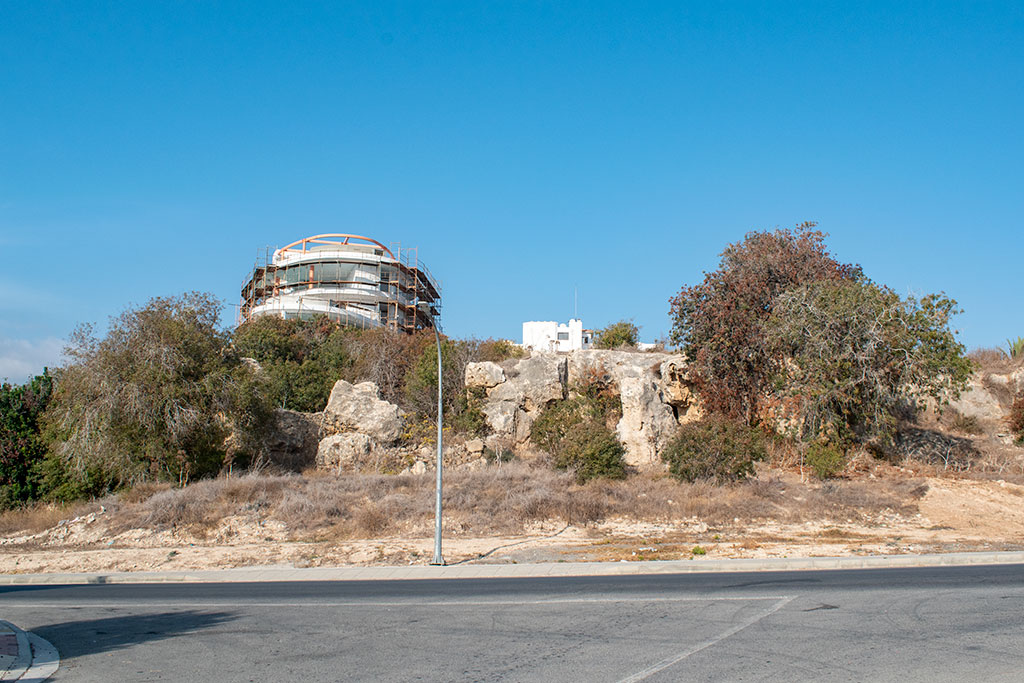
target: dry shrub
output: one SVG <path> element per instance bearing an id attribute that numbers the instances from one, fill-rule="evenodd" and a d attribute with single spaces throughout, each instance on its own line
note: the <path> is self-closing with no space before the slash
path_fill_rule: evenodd
<path id="1" fill-rule="evenodd" d="M 913 428 L 904 428 L 896 436 L 894 449 L 890 456 L 917 461 L 937 466 L 945 470 L 961 472 L 969 470 L 981 454 L 970 439 L 945 434 L 932 430 Z"/>
<path id="2" fill-rule="evenodd" d="M 519 461 L 473 471 L 451 471 L 445 478 L 444 518 L 447 535 L 519 534 L 533 523 L 555 521 L 576 526 L 616 518 L 639 521 L 662 522 L 697 518 L 709 524 L 730 524 L 734 519 L 794 522 L 823 518 L 841 520 L 886 510 L 913 510 L 914 500 L 924 492 L 914 480 L 860 480 L 807 484 L 791 473 L 773 472 L 739 483 L 719 487 L 707 481 L 681 483 L 666 475 L 641 474 L 620 481 L 601 479 L 579 485 L 571 473 L 554 471 L 542 465 Z M 280 521 L 298 538 L 373 538 L 393 533 L 429 534 L 434 524 L 434 478 L 429 475 L 357 475 L 322 477 L 249 475 L 244 477 L 203 481 L 184 488 L 159 491 L 135 503 L 122 503 L 115 531 L 136 527 L 185 528 L 202 535 L 229 515 Z"/>
<path id="3" fill-rule="evenodd" d="M 1012 405 L 1008 419 L 1008 423 L 1011 430 L 1018 437 L 1018 441 L 1024 441 L 1024 392 L 1019 392 Z"/>
<path id="4" fill-rule="evenodd" d="M 968 359 L 972 360 L 980 374 L 1004 374 L 1024 366 L 1024 359 L 1019 358 L 1015 359 L 1010 357 L 1002 348 L 977 348 L 967 354 Z"/>
<path id="5" fill-rule="evenodd" d="M 171 489 L 170 483 L 146 482 L 137 485 L 131 488 L 123 490 L 117 494 L 119 500 L 126 504 L 135 504 L 144 502 L 156 494 Z"/>
<path id="6" fill-rule="evenodd" d="M 368 537 L 375 537 L 380 535 L 388 529 L 391 520 L 378 504 L 372 501 L 368 501 L 365 505 L 356 510 L 353 519 L 353 529 L 354 535 Z"/>
<path id="7" fill-rule="evenodd" d="M 958 432 L 970 435 L 981 435 L 984 431 L 977 417 L 964 415 L 957 412 L 953 417 L 951 421 L 951 428 Z"/>

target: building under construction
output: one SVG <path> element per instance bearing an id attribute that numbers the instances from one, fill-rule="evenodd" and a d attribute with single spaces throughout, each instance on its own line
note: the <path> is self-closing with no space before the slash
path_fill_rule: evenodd
<path id="1" fill-rule="evenodd" d="M 418 258 L 418 250 L 394 244 L 389 248 L 370 238 L 347 234 L 322 234 L 304 238 L 272 252 L 267 248 L 258 258 L 253 270 L 242 288 L 238 324 L 263 315 L 308 319 L 321 315 L 344 325 L 367 328 L 383 326 L 406 333 L 433 326 L 440 309 L 440 287 Z"/>

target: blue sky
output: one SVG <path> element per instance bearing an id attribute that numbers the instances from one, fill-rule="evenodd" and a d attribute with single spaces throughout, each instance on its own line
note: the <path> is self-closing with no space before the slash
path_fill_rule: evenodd
<path id="1" fill-rule="evenodd" d="M 1021 219 L 1024 202 L 1024 6 L 1020 3 L 535 3 L 427 2 L 263 3 L 4 2 L 0 32 L 0 254 L 0 376 L 17 380 L 58 361 L 61 341 L 78 322 L 99 322 L 153 296 L 205 289 L 232 305 L 258 250 L 321 232 L 352 232 L 419 247 L 421 257 L 443 284 L 445 330 L 458 336 L 519 338 L 522 320 L 568 319 L 577 288 L 580 314 L 589 328 L 631 317 L 648 341 L 669 332 L 668 297 L 715 266 L 722 248 L 752 230 L 817 220 L 838 259 L 861 264 L 869 276 L 904 293 L 947 292 L 964 306 L 956 325 L 968 347 L 1000 345 L 1024 332 Z"/>

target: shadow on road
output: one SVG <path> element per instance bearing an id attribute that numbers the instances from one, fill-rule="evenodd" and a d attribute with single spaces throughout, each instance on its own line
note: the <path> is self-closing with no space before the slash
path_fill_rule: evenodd
<path id="1" fill-rule="evenodd" d="M 171 638 L 213 627 L 234 620 L 236 615 L 226 612 L 199 612 L 190 610 L 155 614 L 129 615 L 87 620 L 71 621 L 35 627 L 31 630 L 51 643 L 58 649 L 62 658 L 68 659 L 80 656 L 117 650 L 138 644 Z"/>

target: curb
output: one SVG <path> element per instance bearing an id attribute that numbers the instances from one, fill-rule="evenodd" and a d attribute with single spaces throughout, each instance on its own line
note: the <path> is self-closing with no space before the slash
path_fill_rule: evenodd
<path id="1" fill-rule="evenodd" d="M 0 653 L 0 681 L 21 681 L 25 683 L 42 683 L 50 678 L 59 668 L 60 658 L 57 649 L 49 642 L 33 633 L 24 631 L 10 622 L 0 620 L 0 634 L 7 636 L 14 635 L 17 643 L 17 654 L 12 656 L 5 653 Z"/>
<path id="2" fill-rule="evenodd" d="M 894 555 L 753 559 L 703 559 L 660 561 L 576 562 L 533 564 L 463 564 L 444 566 L 415 565 L 397 566 L 294 568 L 278 566 L 236 569 L 154 572 L 11 574 L 0 575 L 0 585 L 46 585 L 251 582 L 401 580 L 626 575 L 725 572 L 755 572 L 889 568 L 1024 564 L 1024 551 L 994 551 L 924 555 Z"/>
<path id="3" fill-rule="evenodd" d="M 0 629 L 11 632 L 15 635 L 17 644 L 17 654 L 0 675 L 0 681 L 17 681 L 27 671 L 32 662 L 32 653 L 27 634 L 21 629 L 7 621 L 0 620 Z"/>

